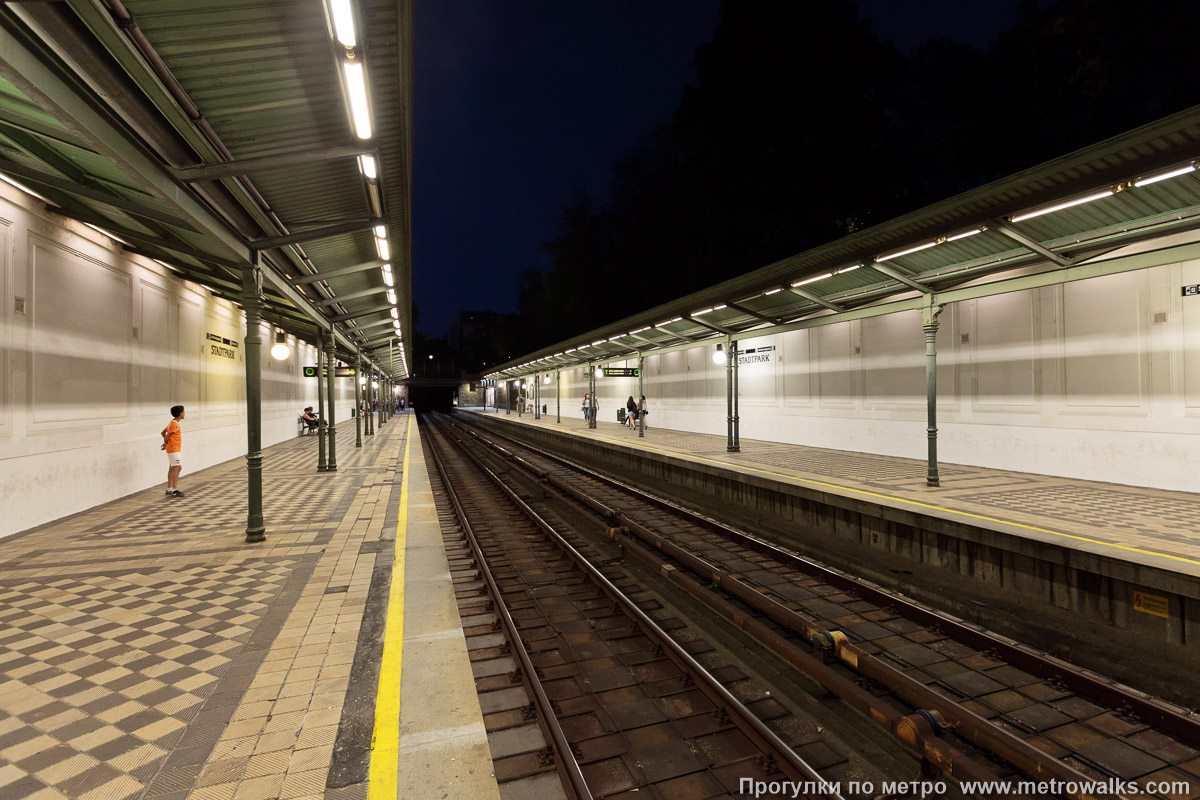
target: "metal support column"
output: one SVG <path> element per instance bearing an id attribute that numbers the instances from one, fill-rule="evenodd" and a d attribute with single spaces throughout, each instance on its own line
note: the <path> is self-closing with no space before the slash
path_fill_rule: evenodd
<path id="1" fill-rule="evenodd" d="M 931 304 L 921 309 L 923 327 L 926 345 L 927 421 L 927 430 L 928 450 L 927 485 L 933 487 L 940 486 L 937 453 L 937 417 L 936 413 L 937 393 L 937 380 L 936 337 L 939 326 L 938 318 L 944 306 Z"/>
<path id="2" fill-rule="evenodd" d="M 639 438 L 644 438 L 644 428 L 645 406 L 643 401 L 644 395 L 644 386 L 642 374 L 643 366 L 644 362 L 642 353 L 638 352 L 638 407 L 639 411 L 638 418 L 638 434 Z"/>
<path id="3" fill-rule="evenodd" d="M 729 357 L 732 363 L 733 391 L 733 401 L 732 414 L 733 420 L 732 427 L 733 447 L 732 452 L 740 452 L 740 418 L 739 411 L 740 401 L 739 350 L 737 341 L 731 341 Z"/>
<path id="4" fill-rule="evenodd" d="M 374 417 L 374 401 L 373 378 L 373 374 L 366 374 L 365 390 L 367 398 L 366 403 L 367 434 L 372 436 L 375 434 Z"/>
<path id="5" fill-rule="evenodd" d="M 540 398 L 541 374 L 535 374 L 534 377 L 534 392 L 533 390 L 535 408 L 534 415 L 534 420 L 540 420 Z"/>
<path id="6" fill-rule="evenodd" d="M 327 361 L 328 373 L 327 388 L 329 412 L 328 423 L 328 455 L 327 472 L 337 472 L 336 453 L 336 447 L 335 402 L 336 398 L 335 387 L 335 378 L 337 359 L 335 338 L 331 335 L 327 342 Z"/>
<path id="7" fill-rule="evenodd" d="M 556 422 L 561 424 L 561 377 L 560 372 L 556 370 L 555 375 L 556 416 Z"/>
<path id="8" fill-rule="evenodd" d="M 598 402 L 596 396 L 596 391 L 595 368 L 589 363 L 588 368 L 590 392 L 589 393 L 590 400 L 589 423 L 588 428 L 595 429 L 597 425 Z"/>
<path id="9" fill-rule="evenodd" d="M 318 405 L 318 457 L 317 472 L 327 472 L 326 445 L 326 424 L 324 383 L 329 379 L 326 375 L 324 339 L 322 332 L 318 329 L 317 338 L 317 383 Z"/>
<path id="10" fill-rule="evenodd" d="M 362 385 L 361 381 L 362 369 L 362 363 L 361 354 L 356 354 L 354 382 L 355 390 L 355 410 L 356 448 L 362 448 L 362 428 L 364 405 L 362 401 Z"/>
<path id="11" fill-rule="evenodd" d="M 248 502 L 247 525 L 245 532 L 245 541 L 249 543 L 265 541 L 265 528 L 262 507 L 261 396 L 261 365 L 262 335 L 260 326 L 262 309 L 262 273 L 254 257 L 254 264 L 243 267 L 243 285 L 242 302 L 246 317 L 245 364 L 247 411 L 247 454 Z"/>
<path id="12" fill-rule="evenodd" d="M 727 452 L 735 452 L 733 430 L 733 368 L 734 360 L 732 356 L 730 340 L 727 338 L 725 343 L 726 359 L 727 415 Z"/>
<path id="13" fill-rule="evenodd" d="M 510 388 L 513 381 L 505 380 L 505 393 L 506 411 L 506 415 L 511 415 L 511 393 Z"/>
<path id="14" fill-rule="evenodd" d="M 378 425 L 382 427 L 387 421 L 386 397 L 385 397 L 387 381 L 381 374 L 378 381 L 379 385 L 377 389 L 378 421 Z"/>

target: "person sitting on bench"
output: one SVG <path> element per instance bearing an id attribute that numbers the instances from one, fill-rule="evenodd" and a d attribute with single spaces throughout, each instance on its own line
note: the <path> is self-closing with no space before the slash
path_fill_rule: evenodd
<path id="1" fill-rule="evenodd" d="M 314 409 L 310 406 L 305 408 L 300 415 L 300 421 L 304 423 L 306 427 L 305 432 L 314 431 L 319 427 L 319 419 L 312 413 Z"/>

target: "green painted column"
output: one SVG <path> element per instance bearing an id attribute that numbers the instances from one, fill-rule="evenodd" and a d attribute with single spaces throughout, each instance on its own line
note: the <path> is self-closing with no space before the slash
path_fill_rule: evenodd
<path id="1" fill-rule="evenodd" d="M 317 472 L 327 472 L 326 446 L 326 424 L 324 382 L 328 379 L 325 375 L 324 340 L 322 333 L 318 329 L 317 338 L 317 375 L 318 417 L 319 421 L 318 432 L 318 457 Z"/>
<path id="2" fill-rule="evenodd" d="M 556 422 L 561 424 L 561 377 L 560 372 L 556 370 L 555 375 L 556 414 Z"/>
<path id="3" fill-rule="evenodd" d="M 644 393 L 644 386 L 642 373 L 644 361 L 642 353 L 638 352 L 638 405 L 639 409 L 638 430 L 638 434 L 639 438 L 644 438 L 644 430 L 645 404 L 643 403 Z"/>
<path id="4" fill-rule="evenodd" d="M 727 402 L 727 452 L 735 452 L 733 430 L 733 362 L 730 341 L 727 337 L 725 344 L 726 358 L 725 364 L 726 368 Z"/>
<path id="5" fill-rule="evenodd" d="M 362 375 L 362 363 L 361 354 L 357 354 L 355 362 L 355 374 L 354 378 L 355 394 L 355 410 L 356 448 L 362 448 L 362 433 L 363 411 L 361 375 Z"/>
<path id="6" fill-rule="evenodd" d="M 927 413 L 927 439 L 928 443 L 927 466 L 927 486 L 936 487 L 940 485 L 940 478 L 938 470 L 937 439 L 937 382 L 936 337 L 939 326 L 938 318 L 944 306 L 932 304 L 921 309 L 922 323 L 926 345 Z"/>
<path id="7" fill-rule="evenodd" d="M 374 392 L 372 386 L 373 375 L 369 373 L 366 377 L 365 389 L 367 398 L 366 402 L 367 408 L 367 431 L 368 435 L 375 436 L 375 430 L 373 404 Z"/>
<path id="8" fill-rule="evenodd" d="M 326 355 L 328 376 L 326 384 L 327 388 L 328 420 L 328 455 L 327 472 L 337 472 L 336 454 L 335 395 L 336 380 L 335 376 L 337 360 L 335 339 L 332 330 L 326 344 Z"/>
<path id="9" fill-rule="evenodd" d="M 249 543 L 265 541 L 265 527 L 262 509 L 261 397 L 261 365 L 262 335 L 260 326 L 262 307 L 262 272 L 256 264 L 243 267 L 243 283 L 242 302 L 246 317 L 245 362 L 247 417 L 247 446 L 248 509 L 245 541 Z"/>
<path id="10" fill-rule="evenodd" d="M 733 382 L 732 430 L 733 440 L 733 452 L 740 452 L 740 425 L 739 402 L 740 395 L 739 376 L 739 349 L 737 341 L 731 341 L 729 356 L 733 366 L 732 370 Z"/>

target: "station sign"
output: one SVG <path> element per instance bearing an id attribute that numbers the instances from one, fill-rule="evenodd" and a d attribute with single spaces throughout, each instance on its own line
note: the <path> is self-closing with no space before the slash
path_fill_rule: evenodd
<path id="1" fill-rule="evenodd" d="M 774 345 L 756 347 L 738 351 L 738 365 L 741 366 L 752 364 L 771 363 L 772 359 L 772 354 L 775 349 Z"/>
<path id="2" fill-rule="evenodd" d="M 1187 285 L 1182 287 L 1182 296 L 1200 296 L 1200 284 L 1194 284 L 1192 285 Z"/>
<path id="3" fill-rule="evenodd" d="M 603 373 L 604 377 L 640 377 L 640 369 L 636 368 L 603 368 Z"/>
<path id="4" fill-rule="evenodd" d="M 206 335 L 206 339 L 209 343 L 209 355 L 235 360 L 237 356 L 236 350 L 239 346 L 237 341 L 209 331 Z"/>

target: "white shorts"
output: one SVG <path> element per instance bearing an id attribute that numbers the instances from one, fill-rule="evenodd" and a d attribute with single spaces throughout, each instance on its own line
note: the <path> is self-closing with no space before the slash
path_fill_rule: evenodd
<path id="1" fill-rule="evenodd" d="M 181 459 L 181 452 L 166 452 L 169 467 L 181 467 L 182 464 Z"/>

